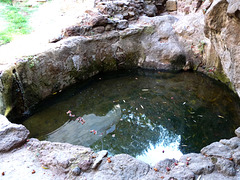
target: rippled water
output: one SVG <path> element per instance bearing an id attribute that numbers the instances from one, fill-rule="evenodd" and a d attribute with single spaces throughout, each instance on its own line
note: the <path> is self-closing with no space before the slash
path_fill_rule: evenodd
<path id="1" fill-rule="evenodd" d="M 112 155 L 116 154 L 125 153 L 129 154 L 148 163 L 154 163 L 165 158 L 178 158 L 183 154 L 191 152 L 199 152 L 201 148 L 213 142 L 225 138 L 229 138 L 233 136 L 234 131 L 240 124 L 240 108 L 239 98 L 225 86 L 199 73 L 184 72 L 175 74 L 166 72 L 146 71 L 139 70 L 138 72 L 109 74 L 102 76 L 98 76 L 88 81 L 75 86 L 64 92 L 59 93 L 49 100 L 42 103 L 37 112 L 22 123 L 31 131 L 31 136 L 44 140 L 62 142 L 66 142 L 90 147 L 96 151 L 104 149 L 108 150 Z M 71 115 L 67 113 L 70 109 Z"/>

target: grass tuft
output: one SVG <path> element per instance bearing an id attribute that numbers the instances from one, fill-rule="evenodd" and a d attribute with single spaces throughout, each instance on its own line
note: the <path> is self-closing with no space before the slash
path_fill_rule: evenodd
<path id="1" fill-rule="evenodd" d="M 28 23 L 29 18 L 32 11 L 28 8 L 9 5 L 4 5 L 5 7 L 0 13 L 2 14 L 0 14 L 8 23 L 8 24 L 7 28 L 2 31 L 0 31 L 0 45 L 2 45 L 8 43 L 12 40 L 15 35 L 20 35 L 27 34 L 31 32 L 31 28 Z M 0 1 L 3 2 L 3 0 Z"/>

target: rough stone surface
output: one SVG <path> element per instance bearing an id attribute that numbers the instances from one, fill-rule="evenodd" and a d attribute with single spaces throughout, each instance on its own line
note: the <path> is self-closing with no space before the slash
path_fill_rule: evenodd
<path id="1" fill-rule="evenodd" d="M 234 154 L 233 152 L 232 158 L 233 156 L 233 160 L 235 164 L 236 165 L 240 165 L 240 147 Z"/>
<path id="2" fill-rule="evenodd" d="M 150 170 L 150 166 L 149 165 L 134 158 L 128 155 L 124 154 L 119 154 L 121 155 L 115 155 L 115 156 L 111 158 L 111 162 L 109 163 L 105 158 L 103 161 L 100 165 L 98 169 L 98 171 L 90 173 L 85 176 L 88 179 L 115 179 L 113 180 L 122 179 L 140 179 L 146 175 L 149 171 Z"/>
<path id="3" fill-rule="evenodd" d="M 235 176 L 236 174 L 236 170 L 234 166 L 235 166 L 233 161 L 227 159 L 217 158 L 216 167 L 218 171 L 226 175 L 231 176 Z"/>
<path id="4" fill-rule="evenodd" d="M 236 149 L 236 148 L 240 147 L 240 138 L 236 137 L 234 137 L 228 140 L 226 139 L 220 140 L 220 144 L 221 143 L 228 146 L 232 149 Z"/>
<path id="5" fill-rule="evenodd" d="M 159 162 L 153 167 L 155 168 L 160 172 L 164 172 L 165 174 L 168 170 L 167 169 L 169 168 L 169 171 L 174 165 L 175 167 L 174 163 L 177 163 L 177 160 L 173 159 L 166 159 L 164 160 Z"/>
<path id="6" fill-rule="evenodd" d="M 17 179 L 23 177 L 27 180 L 36 179 L 54 180 L 55 179 L 87 179 L 100 180 L 111 179 L 116 180 L 120 179 L 153 180 L 163 179 L 167 180 L 172 179 L 192 180 L 197 179 L 217 179 L 236 180 L 240 178 L 239 167 L 239 161 L 240 157 L 239 152 L 239 148 L 232 149 L 233 156 L 232 160 L 221 157 L 217 154 L 206 157 L 200 154 L 194 153 L 183 155 L 178 162 L 173 159 L 166 159 L 156 164 L 155 168 L 151 168 L 149 165 L 126 154 L 116 155 L 112 157 L 106 157 L 107 151 L 98 152 L 98 157 L 101 157 L 101 161 L 99 161 L 97 169 L 91 169 L 89 167 L 97 155 L 91 151 L 91 149 L 64 143 L 53 143 L 45 141 L 39 141 L 36 139 L 30 139 L 25 145 L 11 152 L 0 153 L 1 162 L 0 167 L 1 171 L 4 172 L 6 179 Z M 229 140 L 220 140 L 227 142 L 229 147 L 231 147 L 231 143 L 235 144 L 234 137 Z M 80 164 L 87 168 L 84 171 L 78 167 Z M 219 143 L 210 144 L 219 147 Z M 169 166 L 169 170 L 164 169 Z M 224 149 L 221 146 L 220 151 Z"/>
<path id="7" fill-rule="evenodd" d="M 92 164 L 93 164 L 93 160 L 91 159 L 87 159 L 89 160 L 85 160 L 78 163 L 78 167 L 83 171 L 85 171 L 89 170 Z"/>
<path id="8" fill-rule="evenodd" d="M 44 167 L 51 169 L 56 172 L 60 174 L 67 174 L 67 172 L 70 177 L 74 172 L 70 171 L 72 168 L 76 168 L 77 163 L 82 161 L 91 159 L 93 153 L 91 149 L 79 146 L 75 146 L 70 144 L 64 143 L 53 143 L 46 141 L 39 141 L 36 139 L 30 139 L 30 140 L 27 144 L 27 149 L 33 153 L 37 156 L 39 161 L 43 166 Z"/>
<path id="9" fill-rule="evenodd" d="M 212 160 L 208 159 L 202 155 L 201 154 L 193 153 L 189 153 L 191 154 L 184 155 L 180 158 L 179 162 L 181 163 L 181 162 L 186 165 L 187 160 L 190 159 L 189 162 L 188 168 L 195 174 L 199 175 L 204 174 L 209 174 L 213 172 L 215 167 L 215 165 L 210 161 Z"/>
<path id="10" fill-rule="evenodd" d="M 224 72 L 227 76 L 231 82 L 230 86 L 240 95 L 240 75 L 239 77 L 240 70 L 240 66 L 238 65 L 240 62 L 239 58 L 240 46 L 239 48 L 240 37 L 238 32 L 240 32 L 240 26 L 238 17 L 234 15 L 233 17 L 231 13 L 238 14 L 239 10 L 237 10 L 239 1 L 235 1 L 217 0 L 212 3 L 211 7 L 207 11 L 205 17 L 205 34 L 210 40 L 213 46 L 216 53 L 219 57 L 221 61 L 221 65 Z M 229 9 L 229 13 L 227 12 Z"/>
<path id="11" fill-rule="evenodd" d="M 222 143 L 219 142 L 215 142 L 203 148 L 201 151 L 202 154 L 208 156 L 213 156 L 220 157 L 228 159 L 231 158 L 231 151 L 230 147 L 227 146 L 222 144 Z"/>
<path id="12" fill-rule="evenodd" d="M 26 140 L 29 134 L 29 131 L 23 125 L 19 125 L 10 123 L 6 117 L 2 115 L 0 115 L 0 152 L 6 152 L 14 148 L 18 147 L 23 144 Z"/>
<path id="13" fill-rule="evenodd" d="M 174 180 L 178 179 L 185 180 L 194 180 L 195 178 L 195 176 L 193 172 L 188 169 L 184 168 L 183 168 L 179 166 L 180 167 L 177 167 L 172 170 L 171 169 L 170 175 L 168 175 L 167 174 L 166 179 L 176 178 Z"/>

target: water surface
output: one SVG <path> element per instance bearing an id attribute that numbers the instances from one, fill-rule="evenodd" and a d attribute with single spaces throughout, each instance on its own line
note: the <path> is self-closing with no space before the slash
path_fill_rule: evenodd
<path id="1" fill-rule="evenodd" d="M 23 123 L 31 131 L 31 136 L 43 140 L 62 142 L 66 142 L 90 147 L 96 151 L 104 149 L 108 150 L 111 155 L 123 153 L 127 153 L 144 161 L 152 164 L 164 158 L 178 158 L 183 154 L 193 152 L 199 152 L 201 148 L 215 141 L 234 136 L 234 131 L 240 124 L 239 117 L 240 113 L 239 102 L 239 98 L 225 86 L 218 82 L 198 73 L 184 72 L 175 74 L 166 72 L 146 71 L 140 71 L 132 73 L 120 73 L 110 74 L 103 76 L 98 76 L 86 82 L 82 85 L 77 85 L 69 89 L 65 92 L 58 93 L 55 98 L 44 102 L 37 112 Z M 69 110 L 72 114 L 66 114 Z"/>

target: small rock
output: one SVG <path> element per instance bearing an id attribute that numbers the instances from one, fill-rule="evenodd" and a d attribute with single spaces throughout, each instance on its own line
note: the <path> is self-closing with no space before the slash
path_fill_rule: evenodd
<path id="1" fill-rule="evenodd" d="M 106 32 L 107 31 L 110 31 L 114 29 L 113 25 L 109 24 L 105 27 Z"/>
<path id="2" fill-rule="evenodd" d="M 94 28 L 93 27 L 93 32 L 96 33 L 103 33 L 105 30 L 104 26 L 99 26 Z"/>
<path id="3" fill-rule="evenodd" d="M 129 12 L 128 13 L 129 17 L 134 17 L 135 15 L 136 14 L 132 11 L 131 11 Z"/>
<path id="4" fill-rule="evenodd" d="M 47 42 L 51 43 L 55 43 L 63 39 L 63 36 L 61 35 L 57 35 L 59 36 L 56 36 L 48 40 L 50 41 Z"/>
<path id="5" fill-rule="evenodd" d="M 87 171 L 91 166 L 93 162 L 93 160 L 91 159 L 87 160 L 85 160 L 79 163 L 78 162 L 78 167 L 83 171 Z"/>
<path id="6" fill-rule="evenodd" d="M 82 170 L 78 167 L 75 167 L 72 171 L 73 175 L 78 176 L 80 175 L 81 171 Z"/>
<path id="7" fill-rule="evenodd" d="M 117 14 L 113 16 L 115 17 L 114 18 L 121 20 L 123 20 L 123 15 L 121 14 Z"/>
<path id="8" fill-rule="evenodd" d="M 106 26 L 108 22 L 108 18 L 105 16 L 99 15 L 101 16 L 94 17 L 90 22 L 90 23 L 93 27 L 102 26 Z"/>
<path id="9" fill-rule="evenodd" d="M 101 162 L 104 157 L 107 156 L 108 152 L 109 151 L 103 150 L 99 152 L 98 151 L 98 155 L 96 159 L 97 160 L 95 160 L 93 165 L 92 168 L 93 169 L 97 168 L 98 166 Z"/>
<path id="10" fill-rule="evenodd" d="M 166 3 L 166 10 L 169 11 L 176 11 L 177 9 L 177 1 L 175 0 L 168 0 Z"/>
<path id="11" fill-rule="evenodd" d="M 128 28 L 129 23 L 128 22 L 127 20 L 119 20 L 117 24 L 117 27 L 115 27 L 119 30 L 123 30 L 127 28 Z"/>
<path id="12" fill-rule="evenodd" d="M 157 14 L 157 9 L 155 5 L 146 5 L 145 10 L 144 8 L 144 12 L 147 16 L 152 17 L 156 16 Z"/>
<path id="13" fill-rule="evenodd" d="M 240 127 L 235 130 L 235 133 L 239 139 L 240 137 Z"/>

